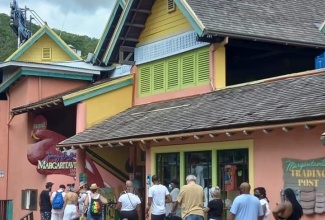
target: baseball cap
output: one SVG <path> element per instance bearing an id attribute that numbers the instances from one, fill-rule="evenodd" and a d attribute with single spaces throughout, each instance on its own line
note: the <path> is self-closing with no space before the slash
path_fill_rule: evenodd
<path id="1" fill-rule="evenodd" d="M 63 184 L 62 184 L 58 187 L 60 188 L 64 188 L 65 190 L 66 186 Z"/>
<path id="2" fill-rule="evenodd" d="M 51 182 L 47 182 L 45 186 L 46 187 L 50 187 L 55 184 Z"/>

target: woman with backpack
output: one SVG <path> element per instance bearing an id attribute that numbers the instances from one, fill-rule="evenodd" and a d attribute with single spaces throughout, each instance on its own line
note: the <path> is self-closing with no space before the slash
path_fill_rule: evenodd
<path id="1" fill-rule="evenodd" d="M 64 210 L 64 204 L 65 190 L 66 188 L 64 184 L 61 184 L 56 192 L 53 192 L 52 196 L 51 197 L 51 201 L 52 207 L 51 220 L 63 220 Z"/>
<path id="2" fill-rule="evenodd" d="M 108 202 L 108 200 L 97 192 L 99 188 L 96 183 L 93 183 L 89 188 L 91 192 L 89 193 L 84 202 L 84 212 L 87 212 L 87 220 L 98 220 L 102 219 L 102 212 L 103 204 L 107 204 Z"/>

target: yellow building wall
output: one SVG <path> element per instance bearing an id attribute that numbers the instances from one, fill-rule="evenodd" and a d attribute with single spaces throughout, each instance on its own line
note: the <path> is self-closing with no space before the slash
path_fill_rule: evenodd
<path id="1" fill-rule="evenodd" d="M 133 86 L 131 85 L 100 95 L 95 97 L 84 101 L 86 105 L 86 126 L 87 128 L 91 127 L 96 124 L 102 122 L 102 121 L 115 115 L 132 106 L 132 98 Z M 102 149 L 100 148 L 96 148 L 92 149 L 95 153 L 106 159 L 111 164 L 118 169 L 123 172 L 125 169 L 125 165 L 129 157 L 129 147 L 117 147 L 115 148 L 110 148 L 108 151 L 107 148 Z M 97 163 L 101 164 L 101 162 L 94 159 Z M 106 165 L 101 165 L 104 167 Z"/>
<path id="2" fill-rule="evenodd" d="M 148 18 L 146 22 L 145 27 L 140 36 L 138 46 L 144 45 L 150 43 L 173 36 L 189 31 L 193 29 L 190 24 L 185 17 L 177 7 L 175 11 L 169 12 L 167 10 L 167 0 L 156 0 L 152 8 L 151 14 Z"/>
<path id="3" fill-rule="evenodd" d="M 100 95 L 95 97 L 84 101 L 86 105 L 87 110 L 86 111 L 86 129 L 108 118 L 113 116 L 122 111 L 132 106 L 132 95 L 133 89 L 132 85 L 131 85 Z"/>
<path id="4" fill-rule="evenodd" d="M 226 86 L 226 50 L 224 45 L 219 45 L 221 46 L 217 46 L 215 50 L 212 52 L 213 57 L 212 62 L 213 62 L 211 70 L 213 68 L 212 72 L 214 76 L 214 84 L 214 88 L 217 89 L 225 88 Z"/>
<path id="5" fill-rule="evenodd" d="M 40 62 L 52 62 L 67 61 L 71 61 L 72 59 L 65 51 L 58 46 L 56 42 L 55 42 L 46 34 L 45 34 L 37 41 L 26 51 L 18 58 L 19 61 Z M 51 51 L 52 59 L 48 60 L 42 60 L 42 48 L 44 48 L 45 47 L 49 47 L 53 50 Z"/>

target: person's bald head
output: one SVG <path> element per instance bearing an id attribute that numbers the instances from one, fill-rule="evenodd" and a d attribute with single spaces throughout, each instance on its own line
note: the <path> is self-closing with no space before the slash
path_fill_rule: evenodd
<path id="1" fill-rule="evenodd" d="M 240 190 L 242 194 L 249 194 L 250 192 L 251 187 L 249 183 L 245 182 L 243 182 L 240 186 Z"/>
<path id="2" fill-rule="evenodd" d="M 126 183 L 126 187 L 133 187 L 133 182 L 131 180 L 127 180 Z"/>

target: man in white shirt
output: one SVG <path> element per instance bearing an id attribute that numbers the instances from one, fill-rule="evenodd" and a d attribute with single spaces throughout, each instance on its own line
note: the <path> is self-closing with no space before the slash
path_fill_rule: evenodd
<path id="1" fill-rule="evenodd" d="M 203 173 L 203 167 L 199 165 L 198 166 L 199 160 L 199 159 L 195 157 L 193 157 L 192 159 L 191 157 L 190 163 L 191 167 L 190 165 L 190 173 L 188 174 L 191 174 L 195 176 L 196 176 L 196 184 L 200 185 L 204 188 L 205 187 Z"/>
<path id="2" fill-rule="evenodd" d="M 164 220 L 165 218 L 166 211 L 165 207 L 165 203 L 169 203 L 173 201 L 170 194 L 166 186 L 159 184 L 159 180 L 157 175 L 153 175 L 152 178 L 152 182 L 154 185 L 149 188 L 148 195 L 148 201 L 146 209 L 146 218 L 150 217 L 149 216 L 149 211 L 151 207 L 151 220 Z"/>
<path id="3" fill-rule="evenodd" d="M 52 206 L 51 216 L 51 220 L 63 220 L 64 210 L 64 204 L 63 207 L 60 209 L 53 209 L 53 207 Z M 65 190 L 66 188 L 64 184 L 61 184 L 59 187 L 58 191 L 53 192 L 51 198 L 51 203 L 53 206 L 53 201 L 55 197 L 56 194 L 58 193 L 62 193 L 63 199 L 64 201 L 65 193 L 66 195 Z"/>

